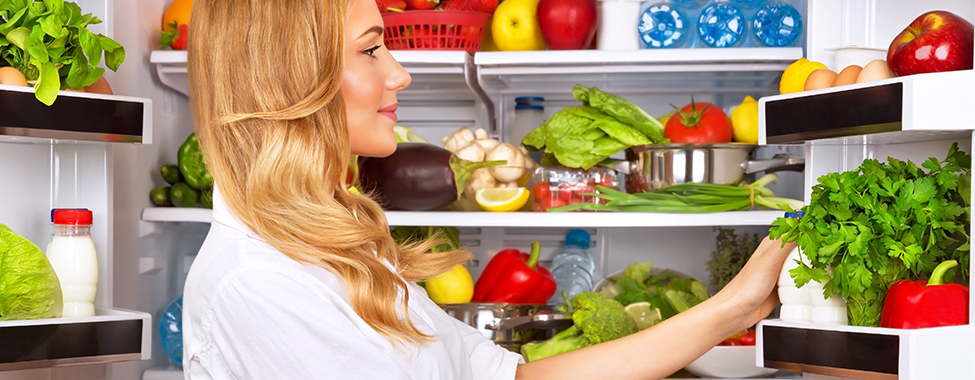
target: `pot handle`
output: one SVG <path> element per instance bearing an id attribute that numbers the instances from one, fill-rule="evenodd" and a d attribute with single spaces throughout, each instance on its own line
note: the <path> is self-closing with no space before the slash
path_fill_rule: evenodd
<path id="1" fill-rule="evenodd" d="M 608 168 L 627 175 L 631 174 L 632 169 L 631 168 L 632 164 L 629 160 L 611 159 L 609 158 L 604 160 L 597 164 L 597 166 Z"/>
<path id="2" fill-rule="evenodd" d="M 564 313 L 549 313 L 547 314 L 540 314 L 525 316 L 506 318 L 495 318 L 489 323 L 484 326 L 485 329 L 499 331 L 514 328 L 518 330 L 529 328 L 554 328 L 572 320 Z"/>
<path id="3" fill-rule="evenodd" d="M 786 170 L 789 171 L 803 171 L 805 165 L 804 157 L 796 156 L 776 156 L 770 159 L 752 160 L 741 162 L 741 168 L 745 174 L 751 174 L 759 172 L 770 172 Z"/>

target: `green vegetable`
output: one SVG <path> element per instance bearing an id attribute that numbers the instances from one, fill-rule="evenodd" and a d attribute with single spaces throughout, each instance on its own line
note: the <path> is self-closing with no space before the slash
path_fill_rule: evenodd
<path id="1" fill-rule="evenodd" d="M 583 102 L 583 106 L 565 107 L 523 138 L 522 145 L 533 151 L 543 150 L 543 163 L 563 165 L 567 167 L 588 169 L 609 157 L 628 147 L 668 142 L 652 124 L 660 125 L 658 121 L 624 99 L 598 90 L 577 85 L 572 89 L 576 99 Z"/>
<path id="2" fill-rule="evenodd" d="M 199 200 L 200 203 L 203 208 L 212 209 L 213 207 L 213 189 L 207 189 L 202 191 Z"/>
<path id="3" fill-rule="evenodd" d="M 796 241 L 809 260 L 790 272 L 799 287 L 813 279 L 824 284 L 824 297 L 840 294 L 846 299 L 850 324 L 860 326 L 879 326 L 887 289 L 899 279 L 916 280 L 930 275 L 938 263 L 951 259 L 959 261 L 961 283 L 968 283 L 969 274 L 970 182 L 971 157 L 953 144 L 943 162 L 933 157 L 923 162 L 920 168 L 911 162 L 888 158 L 886 164 L 868 158 L 854 171 L 824 174 L 813 188 L 810 203 L 801 209 L 806 214 L 801 218 L 780 218 L 775 221 L 769 235 L 787 242 Z M 955 277 L 954 269 L 947 278 Z"/>
<path id="4" fill-rule="evenodd" d="M 53 318 L 61 318 L 63 303 L 61 285 L 53 268 L 42 250 L 30 241 L 14 232 L 7 225 L 0 224 L 0 321 Z"/>
<path id="5" fill-rule="evenodd" d="M 103 75 L 104 69 L 98 67 L 104 53 L 105 65 L 115 72 L 125 57 L 125 50 L 119 43 L 103 35 L 91 33 L 86 26 L 102 23 L 100 19 L 89 14 L 82 15 L 81 9 L 76 3 L 59 0 L 2 0 L 0 4 L 0 66 L 13 66 L 22 72 L 35 89 L 35 97 L 45 105 L 52 105 L 60 89 L 81 89 L 92 84 Z"/>
<path id="6" fill-rule="evenodd" d="M 768 183 L 777 183 L 778 176 L 770 172 L 754 183 L 740 186 L 703 183 L 687 183 L 674 185 L 651 192 L 636 194 L 630 194 L 602 186 L 594 186 L 598 193 L 583 193 L 608 201 L 601 204 L 587 202 L 546 209 L 550 212 L 562 212 L 582 210 L 599 211 L 621 211 L 671 213 L 705 213 L 748 210 L 758 205 L 777 209 L 801 207 L 802 202 L 792 199 L 775 197 L 771 190 L 765 187 Z"/>
<path id="7" fill-rule="evenodd" d="M 393 239 L 399 244 L 408 244 L 424 240 L 438 235 L 448 241 L 435 246 L 430 250 L 434 253 L 446 252 L 463 249 L 459 239 L 459 230 L 455 227 L 427 227 L 405 226 L 395 226 L 391 232 Z"/>
<path id="8" fill-rule="evenodd" d="M 150 198 L 153 204 L 157 206 L 174 206 L 170 199 L 170 191 L 172 189 L 168 186 L 160 186 L 153 188 L 150 192 Z"/>
<path id="9" fill-rule="evenodd" d="M 178 166 L 181 173 L 187 184 L 194 189 L 199 190 L 210 189 L 213 185 L 213 179 L 205 164 L 203 156 L 196 133 L 195 132 L 190 134 L 178 150 L 177 157 Z"/>
<path id="10" fill-rule="evenodd" d="M 653 307 L 660 311 L 663 321 L 702 302 L 710 296 L 705 284 L 690 278 L 680 278 L 672 272 L 666 270 L 656 275 L 649 274 L 653 263 L 652 261 L 632 263 L 624 270 L 622 276 L 610 277 L 611 283 L 599 291 L 605 296 L 610 296 L 624 306 L 640 302 L 648 302 Z"/>
<path id="11" fill-rule="evenodd" d="M 168 164 L 161 166 L 160 170 L 162 177 L 169 185 L 173 185 L 181 180 L 182 176 L 179 169 L 177 165 Z"/>
<path id="12" fill-rule="evenodd" d="M 173 205 L 177 207 L 195 207 L 200 197 L 199 192 L 191 187 L 186 182 L 179 182 L 170 188 L 170 200 Z"/>
<path id="13" fill-rule="evenodd" d="M 562 305 L 564 311 L 571 315 L 573 325 L 558 333 L 548 340 L 541 342 L 534 342 L 526 344 L 521 347 L 521 352 L 527 362 L 533 361 L 627 336 L 636 332 L 637 328 L 635 322 L 620 303 L 593 291 L 587 291 L 578 294 L 570 299 L 566 305 Z"/>
<path id="14" fill-rule="evenodd" d="M 710 276 L 710 284 L 715 292 L 719 291 L 739 273 L 762 241 L 757 234 L 742 233 L 741 235 L 736 235 L 734 229 L 715 227 L 714 230 L 718 232 L 716 240 L 716 250 L 712 252 L 710 260 L 706 263 Z"/>

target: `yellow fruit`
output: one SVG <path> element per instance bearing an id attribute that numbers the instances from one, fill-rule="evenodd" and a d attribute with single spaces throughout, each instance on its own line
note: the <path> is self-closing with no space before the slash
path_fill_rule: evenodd
<path id="1" fill-rule="evenodd" d="M 662 314 L 659 309 L 651 307 L 650 302 L 638 302 L 626 306 L 624 310 L 628 313 L 637 325 L 638 330 L 643 330 L 653 326 L 662 319 Z"/>
<path id="2" fill-rule="evenodd" d="M 484 31 L 484 34 L 478 51 L 499 51 L 499 50 L 494 41 L 492 31 L 493 17 L 489 19 L 487 26 Z"/>
<path id="3" fill-rule="evenodd" d="M 818 69 L 828 69 L 824 64 L 814 61 L 810 61 L 805 58 L 801 58 L 789 66 L 783 73 L 780 83 L 780 93 L 785 94 L 801 92 L 804 90 L 806 80 L 811 73 Z"/>
<path id="4" fill-rule="evenodd" d="M 752 144 L 758 144 L 759 114 L 759 106 L 757 101 L 750 96 L 746 96 L 742 103 L 735 107 L 730 114 L 730 118 L 733 129 L 733 137 L 734 141 Z"/>
<path id="5" fill-rule="evenodd" d="M 536 12 L 538 0 L 505 0 L 496 8 L 491 25 L 491 31 L 496 47 L 503 51 L 521 51 L 544 50 L 545 44 L 536 17 Z"/>
<path id="6" fill-rule="evenodd" d="M 165 11 L 162 22 L 162 29 L 168 32 L 172 32 L 172 29 L 168 25 L 172 23 L 183 24 L 189 25 L 191 11 L 193 4 L 193 0 L 174 0 Z"/>
<path id="7" fill-rule="evenodd" d="M 470 302 L 473 294 L 473 281 L 471 276 L 464 266 L 458 265 L 450 270 L 434 278 L 425 280 L 425 288 L 430 299 L 436 303 L 440 304 L 463 303 Z"/>
<path id="8" fill-rule="evenodd" d="M 660 123 L 665 126 L 671 117 L 674 115 L 675 111 L 672 111 L 657 118 Z"/>
<path id="9" fill-rule="evenodd" d="M 499 212 L 507 212 L 516 211 L 526 204 L 529 198 L 529 191 L 523 187 L 517 188 L 487 188 L 478 190 L 475 194 L 475 200 L 481 208 L 486 211 Z"/>

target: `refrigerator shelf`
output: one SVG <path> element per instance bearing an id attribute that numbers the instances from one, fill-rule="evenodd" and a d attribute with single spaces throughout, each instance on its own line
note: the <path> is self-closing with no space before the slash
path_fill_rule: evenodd
<path id="1" fill-rule="evenodd" d="M 975 70 L 960 71 L 914 75 L 858 84 L 790 94 L 764 97 L 759 100 L 759 128 L 760 144 L 777 144 L 813 141 L 817 144 L 837 144 L 841 145 L 884 144 L 938 140 L 957 136 L 969 136 L 975 125 L 958 121 L 958 113 L 951 110 L 963 110 L 971 108 L 971 97 L 966 91 L 975 86 Z"/>
<path id="2" fill-rule="evenodd" d="M 36 99 L 33 87 L 0 85 L 0 142 L 48 143 L 57 142 L 67 143 L 86 142 L 104 143 L 106 142 L 150 144 L 152 135 L 152 99 L 68 91 L 60 91 L 55 102 L 48 107 Z"/>
<path id="3" fill-rule="evenodd" d="M 975 326 L 967 325 L 912 330 L 784 322 L 780 320 L 765 320 L 759 323 L 757 333 L 758 354 L 756 360 L 757 365 L 771 368 L 845 378 L 871 380 L 957 379 L 962 374 L 975 374 L 975 364 L 970 359 L 975 356 Z"/>
<path id="4" fill-rule="evenodd" d="M 96 308 L 96 315 L 91 317 L 78 317 L 32 320 L 0 321 L 0 371 L 4 371 L 124 362 L 151 359 L 152 316 L 146 313 L 119 309 L 104 309 Z"/>
<path id="5" fill-rule="evenodd" d="M 750 211 L 703 214 L 606 213 L 553 213 L 531 212 L 498 213 L 486 212 L 419 212 L 387 211 L 386 215 L 391 226 L 445 226 L 468 227 L 589 227 L 593 228 L 616 227 L 682 227 L 705 226 L 766 226 L 783 215 L 783 211 Z M 187 222 L 208 223 L 212 221 L 212 210 L 199 208 L 152 207 L 143 209 L 142 220 L 149 222 Z"/>

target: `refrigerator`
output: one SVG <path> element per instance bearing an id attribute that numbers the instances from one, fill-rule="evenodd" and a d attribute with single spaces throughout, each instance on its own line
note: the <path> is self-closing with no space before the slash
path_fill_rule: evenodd
<path id="1" fill-rule="evenodd" d="M 943 157 L 953 142 L 973 153 L 972 125 L 962 113 L 975 104 L 969 90 L 975 86 L 975 70 L 900 77 L 846 87 L 779 95 L 778 81 L 787 66 L 801 57 L 820 62 L 837 72 L 836 47 L 853 46 L 886 49 L 895 35 L 922 13 L 940 8 L 975 21 L 975 3 L 970 0 L 792 0 L 804 13 L 805 30 L 799 46 L 779 48 L 754 47 L 724 48 L 498 52 L 428 51 L 398 50 L 391 53 L 412 75 L 412 85 L 399 93 L 399 122 L 435 144 L 460 127 L 484 128 L 494 138 L 511 142 L 517 97 L 543 96 L 546 118 L 565 106 L 577 105 L 570 88 L 579 83 L 623 96 L 656 117 L 693 99 L 717 104 L 728 112 L 748 94 L 760 102 L 760 159 L 785 154 L 805 156 L 804 171 L 779 173 L 780 183 L 771 187 L 776 195 L 809 201 L 812 186 L 822 174 L 855 169 L 864 159 L 893 157 L 920 162 L 929 157 Z M 94 212 L 92 233 L 98 255 L 97 317 L 0 322 L 6 340 L 43 331 L 47 350 L 24 360 L 0 362 L 0 380 L 182 379 L 182 372 L 162 351 L 158 324 L 164 310 L 181 295 L 186 275 L 210 226 L 209 209 L 153 207 L 148 192 L 163 183 L 158 167 L 176 162 L 176 151 L 193 130 L 186 71 L 186 53 L 158 47 L 160 20 L 170 0 L 79 0 L 82 10 L 105 21 L 89 29 L 113 38 L 126 48 L 126 59 L 117 72 L 105 71 L 116 96 L 61 92 L 55 106 L 6 110 L 34 115 L 23 120 L 0 115 L 0 169 L 8 183 L 0 188 L 0 222 L 44 248 L 52 232 L 51 208 L 88 208 Z M 766 234 L 771 223 L 784 213 L 775 210 L 702 214 L 586 213 L 386 212 L 390 226 L 455 226 L 461 230 L 461 241 L 475 254 L 469 270 L 475 280 L 492 255 L 504 248 L 528 246 L 532 240 L 542 243 L 542 263 L 549 263 L 569 229 L 580 228 L 591 233 L 597 280 L 639 261 L 654 260 L 654 266 L 678 270 L 707 282 L 706 262 L 715 246 L 713 226 Z M 756 364 L 785 370 L 779 375 L 815 379 L 975 379 L 975 327 L 968 325 L 918 331 L 788 323 L 771 319 L 759 324 Z M 851 337 L 882 341 L 894 350 L 857 352 L 881 358 L 888 366 L 863 370 L 853 361 L 818 357 L 815 352 L 848 349 Z M 854 121 L 831 117 L 830 107 L 843 107 L 851 96 L 863 99 L 861 116 Z M 0 99 L 31 99 L 33 94 L 21 88 L 0 85 Z M 767 350 L 774 343 L 819 348 L 795 353 Z M 78 122 L 99 112 L 114 114 L 102 124 Z M 802 111 L 805 116 L 801 122 L 781 116 Z"/>

